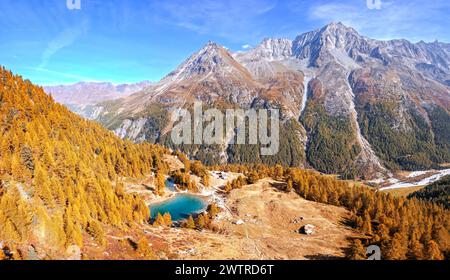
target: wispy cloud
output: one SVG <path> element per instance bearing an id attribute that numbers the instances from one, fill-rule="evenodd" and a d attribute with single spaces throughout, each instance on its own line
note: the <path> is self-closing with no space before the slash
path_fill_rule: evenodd
<path id="1" fill-rule="evenodd" d="M 309 18 L 312 20 L 318 20 L 324 23 L 332 21 L 340 21 L 357 29 L 364 34 L 373 37 L 380 39 L 407 38 L 414 41 L 421 40 L 433 40 L 440 37 L 446 33 L 443 29 L 448 27 L 442 25 L 442 19 L 448 17 L 450 10 L 450 1 L 446 0 L 400 0 L 392 1 L 382 0 L 381 10 L 371 9 L 367 7 L 366 0 L 353 0 L 345 2 L 335 1 L 320 2 L 312 5 L 309 10 Z"/>
<path id="2" fill-rule="evenodd" d="M 251 47 L 251 45 L 247 44 L 246 44 L 242 46 L 242 49 L 247 50 L 245 49 L 250 49 Z"/>
<path id="3" fill-rule="evenodd" d="M 76 81 L 94 82 L 98 82 L 98 80 L 92 79 L 92 78 L 80 75 L 73 74 L 66 72 L 55 71 L 39 67 L 27 67 L 27 69 L 32 71 L 35 72 L 44 73 L 52 78 L 56 78 L 60 81 L 64 80 L 68 80 L 69 81 L 65 83 L 72 83 Z M 44 86 L 59 84 L 64 83 L 62 82 L 52 82 L 54 83 L 43 81 L 38 81 L 38 83 Z"/>
<path id="4" fill-rule="evenodd" d="M 73 44 L 76 40 L 78 38 L 86 32 L 88 28 L 88 22 L 86 19 L 82 24 L 71 27 L 65 29 L 56 37 L 48 43 L 47 47 L 42 54 L 41 58 L 41 62 L 38 68 L 42 69 L 46 68 L 51 58 L 60 50 Z"/>
<path id="5" fill-rule="evenodd" d="M 246 38 L 250 38 L 260 31 L 260 22 L 266 14 L 276 7 L 278 1 L 274 0 L 226 0 L 222 1 L 212 0 L 194 0 L 190 1 L 180 0 L 166 0 L 162 1 L 155 1 L 154 6 L 155 9 L 161 11 L 167 22 L 203 35 L 206 34 L 223 37 L 236 41 Z"/>

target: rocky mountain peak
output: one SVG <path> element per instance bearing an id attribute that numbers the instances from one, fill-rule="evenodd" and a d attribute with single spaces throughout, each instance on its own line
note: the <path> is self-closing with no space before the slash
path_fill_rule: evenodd
<path id="1" fill-rule="evenodd" d="M 414 44 L 406 40 L 382 41 L 361 36 L 356 30 L 339 22 L 334 22 L 314 31 L 299 35 L 294 41 L 270 38 L 264 40 L 255 48 L 232 54 L 224 47 L 210 41 L 185 61 L 174 71 L 156 85 L 139 93 L 110 104 L 103 104 L 97 119 L 122 136 L 137 141 L 144 139 L 155 139 L 168 132 L 173 125 L 170 121 L 156 124 L 153 118 L 169 108 L 180 108 L 199 100 L 208 104 L 229 104 L 242 108 L 280 108 L 282 121 L 293 120 L 293 125 L 285 121 L 284 143 L 279 146 L 285 148 L 277 161 L 292 164 L 307 164 L 323 172 L 342 173 L 350 170 L 352 174 L 367 176 L 387 173 L 385 168 L 415 165 L 416 158 L 404 163 L 403 159 L 417 151 L 411 151 L 409 143 L 413 143 L 424 156 L 417 158 L 417 167 L 426 168 L 439 154 L 431 155 L 434 150 L 445 156 L 449 146 L 441 144 L 447 136 L 445 129 L 433 130 L 435 123 L 448 123 L 450 72 L 450 48 L 448 44 L 419 42 Z M 224 155 L 214 160 L 233 162 L 246 162 L 250 159 L 235 156 L 242 152 L 229 149 L 224 146 L 206 153 L 212 158 L 219 154 Z M 381 128 L 392 148 L 405 139 L 404 148 L 393 153 L 376 134 Z M 162 109 L 156 114 L 150 109 L 154 106 Z M 206 154 L 194 152 L 193 156 L 202 156 Z M 429 151 L 430 157 L 422 162 Z M 427 135 L 424 140 L 418 138 Z M 249 156 L 253 152 L 245 151 Z M 371 125 L 379 122 L 379 126 Z"/>
<path id="2" fill-rule="evenodd" d="M 194 54 L 179 66 L 175 71 L 168 75 L 165 80 L 169 79 L 173 80 L 188 79 L 198 75 L 205 76 L 212 74 L 217 75 L 217 74 L 222 75 L 238 72 L 246 71 L 233 57 L 229 51 L 224 47 L 210 40 L 202 49 Z"/>
<path id="3" fill-rule="evenodd" d="M 340 32 L 344 32 L 342 33 L 349 32 L 353 32 L 357 33 L 357 31 L 351 27 L 347 26 L 341 22 L 332 22 L 321 28 L 322 33 L 323 32 L 325 31 Z"/>
<path id="4" fill-rule="evenodd" d="M 199 51 L 204 53 L 209 52 L 218 52 L 223 49 L 225 49 L 226 48 L 222 46 L 213 41 L 208 41 L 204 47 Z"/>
<path id="5" fill-rule="evenodd" d="M 250 57 L 260 58 L 264 58 L 268 60 L 279 60 L 287 58 L 292 55 L 292 41 L 288 39 L 282 39 L 266 38 L 254 49 L 250 53 Z"/>
<path id="6" fill-rule="evenodd" d="M 320 66 L 321 61 L 325 59 L 324 56 L 332 54 L 336 55 L 335 52 L 339 52 L 339 56 L 345 53 L 353 57 L 355 53 L 369 53 L 371 49 L 369 40 L 359 34 L 355 29 L 346 26 L 340 22 L 333 22 L 320 29 L 299 35 L 293 42 L 293 55 L 300 59 L 309 59 L 312 66 Z"/>

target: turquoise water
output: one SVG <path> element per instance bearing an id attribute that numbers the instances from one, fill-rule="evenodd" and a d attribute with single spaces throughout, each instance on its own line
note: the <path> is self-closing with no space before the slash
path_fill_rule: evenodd
<path id="1" fill-rule="evenodd" d="M 150 205 L 150 209 L 152 218 L 156 217 L 158 213 L 164 214 L 165 213 L 170 213 L 173 221 L 180 221 L 186 219 L 191 215 L 206 210 L 207 204 L 202 198 L 194 195 L 188 194 L 183 194 L 179 193 L 174 197 L 168 200 L 163 202 Z"/>
<path id="2" fill-rule="evenodd" d="M 177 191 L 175 187 L 174 182 L 172 179 L 167 179 L 165 183 L 166 188 L 174 192 L 176 192 Z"/>

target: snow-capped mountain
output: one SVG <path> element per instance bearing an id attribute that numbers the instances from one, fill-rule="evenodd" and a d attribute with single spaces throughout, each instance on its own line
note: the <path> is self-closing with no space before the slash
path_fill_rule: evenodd
<path id="1" fill-rule="evenodd" d="M 168 109 L 175 107 L 188 107 L 196 100 L 201 100 L 209 106 L 250 108 L 269 107 L 280 108 L 282 113 L 284 144 L 279 156 L 274 159 L 260 158 L 247 150 L 225 147 L 210 149 L 196 147 L 186 150 L 191 156 L 214 163 L 221 161 L 235 162 L 260 161 L 271 163 L 280 162 L 289 165 L 308 165 L 325 172 L 368 177 L 400 168 L 413 169 L 436 167 L 441 163 L 450 162 L 450 113 L 450 45 L 438 42 L 430 43 L 420 42 L 415 44 L 405 40 L 379 41 L 362 36 L 356 30 L 341 23 L 331 23 L 323 28 L 300 35 L 293 40 L 283 39 L 266 39 L 258 46 L 245 52 L 232 53 L 223 47 L 211 42 L 184 62 L 175 70 L 154 86 L 125 98 L 97 106 L 97 119 L 122 137 L 127 137 L 136 141 L 156 141 L 170 145 L 166 136 L 173 124 L 166 118 Z"/>

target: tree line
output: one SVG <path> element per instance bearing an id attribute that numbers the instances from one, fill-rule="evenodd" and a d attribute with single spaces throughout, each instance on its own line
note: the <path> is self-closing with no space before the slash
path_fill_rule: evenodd
<path id="1" fill-rule="evenodd" d="M 45 233 L 39 242 L 49 245 L 50 250 L 63 250 L 71 245 L 82 246 L 87 235 L 103 244 L 104 226 L 112 226 L 120 228 L 129 228 L 137 224 L 147 222 L 150 216 L 148 208 L 138 196 L 127 194 L 124 188 L 123 179 L 128 177 L 139 178 L 148 175 L 152 172 L 165 172 L 166 168 L 161 159 L 163 154 L 170 153 L 167 149 L 155 145 L 147 144 L 138 145 L 120 139 L 100 125 L 83 119 L 70 112 L 63 106 L 58 104 L 40 88 L 1 67 L 0 72 L 0 223 L 0 240 L 13 245 L 28 241 L 38 232 Z"/>
<path id="2" fill-rule="evenodd" d="M 286 191 L 294 191 L 307 200 L 323 203 L 346 208 L 351 212 L 351 217 L 347 223 L 361 233 L 361 237 L 353 240 L 346 256 L 352 259 L 365 259 L 365 247 L 372 245 L 380 246 L 383 258 L 391 260 L 418 259 L 450 259 L 450 212 L 441 205 L 416 199 L 407 199 L 380 192 L 363 185 L 357 183 L 339 180 L 331 176 L 322 175 L 316 171 L 293 168 L 285 168 L 280 165 L 270 167 L 262 165 L 230 165 L 226 166 L 215 166 L 216 170 L 242 173 L 246 176 L 247 183 L 254 183 L 263 178 L 269 177 L 286 182 Z M 239 184 L 235 183 L 230 185 L 239 187 Z"/>

